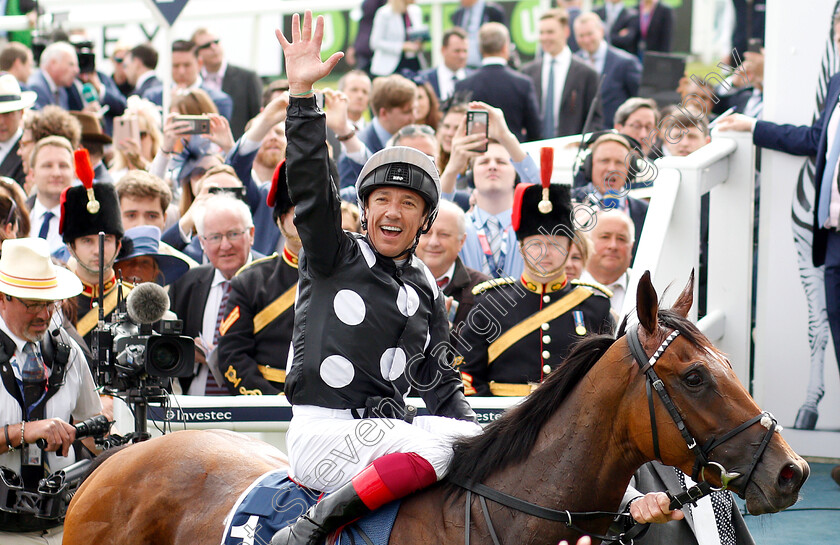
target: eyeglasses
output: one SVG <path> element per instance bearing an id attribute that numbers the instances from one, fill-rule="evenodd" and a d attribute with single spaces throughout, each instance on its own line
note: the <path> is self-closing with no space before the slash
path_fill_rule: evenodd
<path id="1" fill-rule="evenodd" d="M 220 39 L 216 39 L 203 44 L 196 47 L 196 51 L 198 51 L 210 48 L 213 45 L 218 45 L 220 41 Z"/>
<path id="2" fill-rule="evenodd" d="M 627 124 L 627 126 L 634 131 L 644 130 L 646 132 L 650 132 L 654 130 L 655 126 L 651 124 L 643 124 L 635 122 L 633 123 Z"/>
<path id="3" fill-rule="evenodd" d="M 123 57 L 118 57 L 114 56 L 116 57 L 112 57 L 112 61 L 116 64 L 121 64 L 124 62 L 125 58 Z"/>
<path id="4" fill-rule="evenodd" d="M 39 313 L 46 309 L 50 309 L 51 310 L 55 308 L 55 301 L 32 301 L 6 295 L 7 301 L 11 301 L 14 299 L 21 303 L 25 307 L 27 312 L 34 314 Z"/>
<path id="5" fill-rule="evenodd" d="M 223 234 L 217 233 L 201 237 L 208 246 L 216 246 L 221 244 L 223 238 L 226 238 L 232 245 L 239 241 L 242 237 L 250 229 L 245 229 L 238 231 L 230 231 Z"/>

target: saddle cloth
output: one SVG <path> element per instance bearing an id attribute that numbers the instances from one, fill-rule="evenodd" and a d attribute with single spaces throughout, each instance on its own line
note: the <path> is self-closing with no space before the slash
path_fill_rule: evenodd
<path id="1" fill-rule="evenodd" d="M 317 502 L 320 493 L 298 485 L 290 480 L 285 469 L 269 471 L 258 478 L 239 497 L 225 520 L 225 528 L 221 545 L 267 545 L 275 533 L 295 520 Z M 389 504 L 346 528 L 336 541 L 336 545 L 387 545 L 401 503 L 397 501 Z"/>

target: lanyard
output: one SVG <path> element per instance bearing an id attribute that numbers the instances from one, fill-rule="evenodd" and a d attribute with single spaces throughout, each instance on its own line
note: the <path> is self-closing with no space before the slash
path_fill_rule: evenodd
<path id="1" fill-rule="evenodd" d="M 29 421 L 32 412 L 44 399 L 47 393 L 46 380 L 44 380 L 44 387 L 38 399 L 28 405 L 26 403 L 27 401 L 22 378 L 15 377 L 23 402 L 22 407 L 24 413 L 24 419 Z M 17 360 L 17 358 L 13 358 L 12 362 L 22 376 L 22 369 Z M 45 365 L 42 362 L 41 365 Z"/>
<path id="2" fill-rule="evenodd" d="M 476 226 L 477 234 L 481 248 L 486 258 L 491 276 L 496 277 L 499 270 L 503 270 L 506 262 L 506 256 L 508 243 L 508 239 L 510 226 L 506 227 L 501 233 L 500 254 L 500 258 L 497 263 L 490 246 L 485 228 Z"/>

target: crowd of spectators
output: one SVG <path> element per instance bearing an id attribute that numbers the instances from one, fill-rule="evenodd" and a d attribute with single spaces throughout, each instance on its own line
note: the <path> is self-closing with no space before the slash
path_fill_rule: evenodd
<path id="1" fill-rule="evenodd" d="M 281 393 L 286 351 L 259 347 L 266 337 L 250 332 L 250 346 L 224 346 L 247 338 L 235 323 L 234 311 L 245 317 L 245 306 L 230 303 L 247 297 L 251 319 L 274 301 L 266 294 L 253 299 L 254 284 L 236 286 L 237 273 L 268 261 L 270 269 L 285 266 L 283 286 L 293 280 L 300 248 L 293 224 L 294 207 L 276 194 L 285 195 L 285 119 L 289 84 L 282 78 L 265 85 L 253 71 L 228 62 L 221 39 L 211 29 L 201 28 L 171 44 L 172 88 L 165 89 L 157 71 L 158 53 L 150 44 L 116 44 L 111 54 L 112 74 L 80 66 L 78 49 L 61 35 L 35 58 L 29 47 L 13 41 L 0 49 L 0 92 L 14 99 L 0 103 L 0 154 L 2 239 L 29 235 L 45 238 L 56 261 L 81 274 L 88 302 L 67 310 L 72 322 L 84 321 L 100 288 L 110 294 L 117 273 L 128 283 L 154 281 L 166 287 L 185 332 L 196 341 L 196 376 L 174 385 L 175 391 L 198 393 Z M 747 78 L 731 77 L 716 88 L 696 89 L 705 82 L 684 78 L 680 96 L 720 94 L 721 103 L 691 109 L 697 102 L 666 106 L 638 95 L 645 52 L 672 50 L 674 15 L 670 8 L 645 0 L 635 10 L 612 0 L 593 12 L 583 12 L 577 2 L 565 1 L 538 16 L 538 54 L 523 66 L 512 44 L 504 8 L 483 0 L 463 0 L 442 37 L 439 65 L 429 66 L 423 46 L 430 32 L 413 0 L 366 0 L 352 58 L 357 67 L 342 74 L 335 87 L 322 90 L 334 184 L 341 193 L 343 226 L 350 231 L 364 232 L 354 184 L 369 156 L 388 146 L 413 146 L 435 159 L 445 202 L 435 227 L 419 240 L 418 251 L 449 298 L 453 331 L 463 327 L 476 296 L 471 290 L 483 282 L 521 277 L 527 260 L 512 224 L 516 186 L 539 183 L 538 167 L 520 143 L 585 132 L 573 192 L 574 200 L 611 213 L 598 213 L 595 230 L 576 232 L 567 262 L 567 279 L 606 287 L 614 314 L 619 312 L 635 250 L 643 230 L 647 202 L 632 195 L 633 187 L 655 183 L 641 174 L 646 163 L 664 155 L 687 155 L 708 142 L 708 123 L 724 106 L 760 113 L 762 56 L 747 57 Z M 89 151 L 95 185 L 114 187 L 121 228 L 113 230 L 115 253 L 106 263 L 106 285 L 100 286 L 63 232 L 64 223 L 76 220 L 61 203 L 64 191 L 79 184 L 73 151 L 81 146 Z M 486 133 L 468 131 L 466 117 L 469 110 L 487 113 Z M 685 130 L 681 138 L 671 142 L 657 131 L 666 116 Z M 291 327 L 289 306 L 273 318 Z M 160 112 L 166 95 L 169 112 Z M 277 356 L 264 362 L 256 354 Z"/>

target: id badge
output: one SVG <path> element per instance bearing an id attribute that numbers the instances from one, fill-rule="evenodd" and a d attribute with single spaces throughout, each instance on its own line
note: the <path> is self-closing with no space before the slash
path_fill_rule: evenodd
<path id="1" fill-rule="evenodd" d="M 37 445 L 25 444 L 22 449 L 22 465 L 40 466 L 42 462 L 42 451 Z"/>

